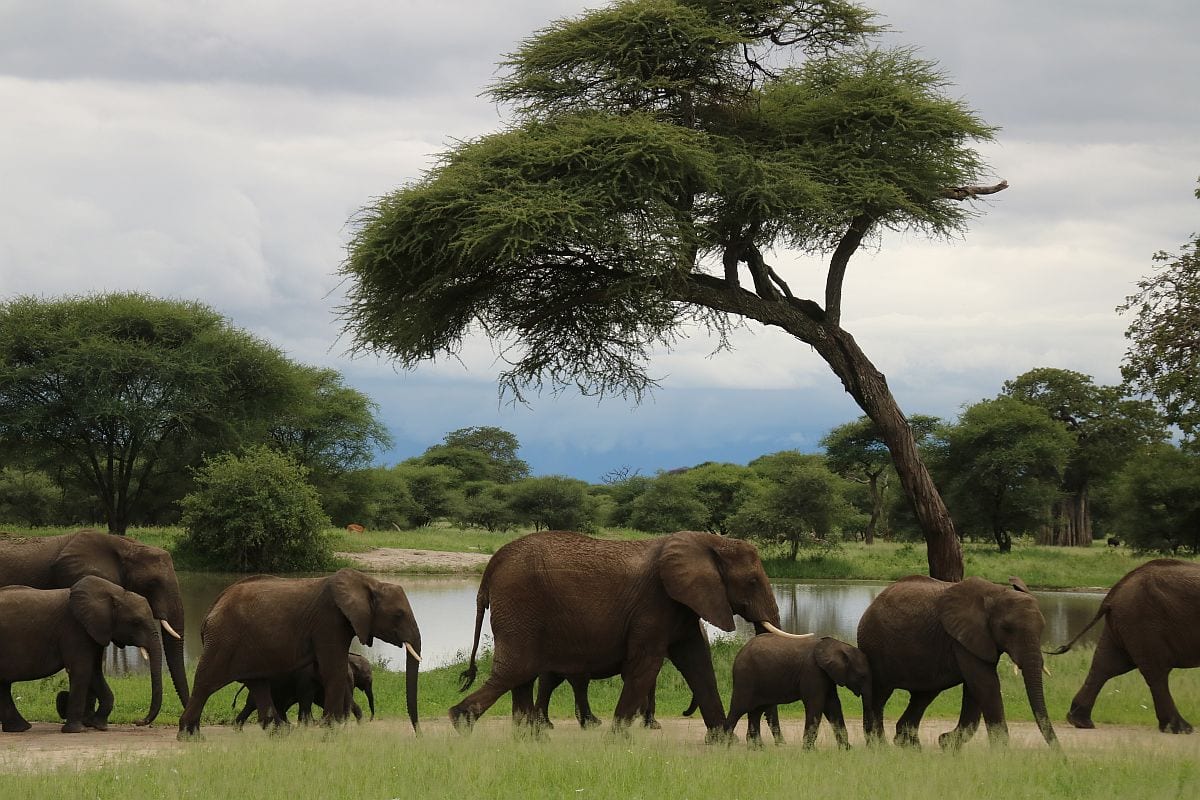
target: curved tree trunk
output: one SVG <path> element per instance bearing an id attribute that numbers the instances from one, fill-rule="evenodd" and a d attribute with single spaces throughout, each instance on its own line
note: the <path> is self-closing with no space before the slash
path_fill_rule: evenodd
<path id="1" fill-rule="evenodd" d="M 851 335 L 827 317 L 825 311 L 814 302 L 791 297 L 767 299 L 713 276 L 694 273 L 674 288 L 677 299 L 712 309 L 741 315 L 782 329 L 813 347 L 829 365 L 862 410 L 876 425 L 891 454 L 902 487 L 912 504 L 925 538 L 930 575 L 941 580 L 959 581 L 964 574 L 961 544 L 948 511 L 919 453 L 915 438 L 884 377 L 861 350 Z"/>

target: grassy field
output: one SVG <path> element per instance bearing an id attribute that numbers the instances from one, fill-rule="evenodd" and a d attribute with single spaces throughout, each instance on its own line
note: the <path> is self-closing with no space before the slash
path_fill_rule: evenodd
<path id="1" fill-rule="evenodd" d="M 846 752 L 824 749 L 804 754 L 793 746 L 759 751 L 682 743 L 636 732 L 629 740 L 600 734 L 529 742 L 498 730 L 478 731 L 471 737 L 391 735 L 353 726 L 335 731 L 300 730 L 283 737 L 243 736 L 234 741 L 194 743 L 165 756 L 122 758 L 99 768 L 64 767 L 50 772 L 11 772 L 0 778 L 0 785 L 9 797 L 154 799 L 167 798 L 255 797 L 261 800 L 392 798 L 620 798 L 624 800 L 713 797 L 735 798 L 808 797 L 841 800 L 884 797 L 894 800 L 925 800 L 930 797 L 1010 798 L 1016 795 L 1042 799 L 1134 797 L 1149 799 L 1195 797 L 1200 785 L 1194 754 L 1119 751 L 1072 754 L 1069 759 L 1046 750 L 973 750 L 952 756 L 929 750 L 921 752 L 859 748 Z"/>

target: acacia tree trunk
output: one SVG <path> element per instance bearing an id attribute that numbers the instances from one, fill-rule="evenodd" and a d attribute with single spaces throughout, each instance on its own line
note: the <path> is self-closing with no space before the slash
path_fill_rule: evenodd
<path id="1" fill-rule="evenodd" d="M 962 580 L 964 572 L 961 545 L 949 513 L 920 455 L 912 430 L 887 385 L 885 378 L 860 349 L 852 336 L 827 316 L 824 310 L 814 302 L 789 296 L 764 298 L 726 280 L 700 273 L 692 273 L 672 288 L 677 300 L 754 319 L 764 324 L 779 327 L 813 347 L 829 365 L 862 410 L 875 424 L 889 450 L 902 487 L 910 501 L 925 538 L 930 576 L 947 581 Z"/>

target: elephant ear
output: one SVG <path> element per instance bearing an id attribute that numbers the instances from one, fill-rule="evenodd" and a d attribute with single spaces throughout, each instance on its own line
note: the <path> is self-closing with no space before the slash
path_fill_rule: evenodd
<path id="1" fill-rule="evenodd" d="M 1030 595 L 1031 593 L 1024 581 L 1020 577 L 1014 576 L 1010 576 L 1008 579 L 1009 584 L 1016 590 Z"/>
<path id="2" fill-rule="evenodd" d="M 725 586 L 718 566 L 718 557 L 713 548 L 703 538 L 712 535 L 696 532 L 682 532 L 668 536 L 658 559 L 659 576 L 669 596 L 690 608 L 706 621 L 727 632 L 734 630 L 733 613 L 727 599 Z"/>
<path id="3" fill-rule="evenodd" d="M 844 643 L 831 637 L 823 637 L 814 647 L 814 659 L 818 665 L 836 684 L 849 687 L 853 686 L 852 669 L 848 652 Z"/>
<path id="4" fill-rule="evenodd" d="M 995 663 L 1001 655 L 989 628 L 987 600 L 995 586 L 989 582 L 975 576 L 954 584 L 945 590 L 938 600 L 938 616 L 947 633 L 973 655 L 988 663 Z"/>
<path id="5" fill-rule="evenodd" d="M 98 576 L 120 586 L 125 586 L 121 561 L 112 544 L 105 539 L 112 535 L 90 530 L 84 530 L 73 534 L 51 566 L 51 573 L 56 586 L 63 588 L 71 587 L 82 577 L 90 575 Z"/>
<path id="6" fill-rule="evenodd" d="M 71 587 L 68 598 L 68 607 L 71 613 L 93 640 L 103 647 L 111 644 L 115 624 L 116 604 L 118 597 L 124 590 L 112 583 L 96 576 L 86 576 L 78 581 Z"/>
<path id="7" fill-rule="evenodd" d="M 329 578 L 334 601 L 337 607 L 350 623 L 363 646 L 370 646 L 373 641 L 373 625 L 374 595 L 371 579 L 356 570 L 342 569 Z"/>

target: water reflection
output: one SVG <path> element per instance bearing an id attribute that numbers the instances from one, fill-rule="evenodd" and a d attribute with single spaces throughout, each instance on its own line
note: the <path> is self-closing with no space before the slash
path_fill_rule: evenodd
<path id="1" fill-rule="evenodd" d="M 403 585 L 419 622 L 423 639 L 422 668 L 438 668 L 465 658 L 472 641 L 478 576 L 452 576 L 380 575 L 379 579 Z M 830 581 L 808 582 L 787 582 L 773 584 L 784 630 L 799 632 L 813 632 L 855 642 L 859 617 L 887 583 Z M 1104 594 L 1077 592 L 1035 592 L 1047 623 L 1042 642 L 1047 646 L 1065 643 L 1091 620 Z M 179 573 L 185 608 L 185 654 L 190 664 L 198 658 L 201 649 L 200 626 L 208 610 L 223 589 L 243 576 L 234 574 Z M 378 641 L 370 649 L 355 643 L 354 648 L 392 670 L 403 671 L 405 660 L 402 648 Z M 111 673 L 148 670 L 135 648 L 110 649 L 106 656 L 106 670 Z M 753 633 L 751 626 L 737 617 L 737 630 L 731 635 L 709 627 L 711 636 L 747 638 Z M 1093 644 L 1104 626 L 1098 624 L 1081 641 Z M 485 617 L 483 632 L 485 644 L 490 643 L 489 622 Z"/>

